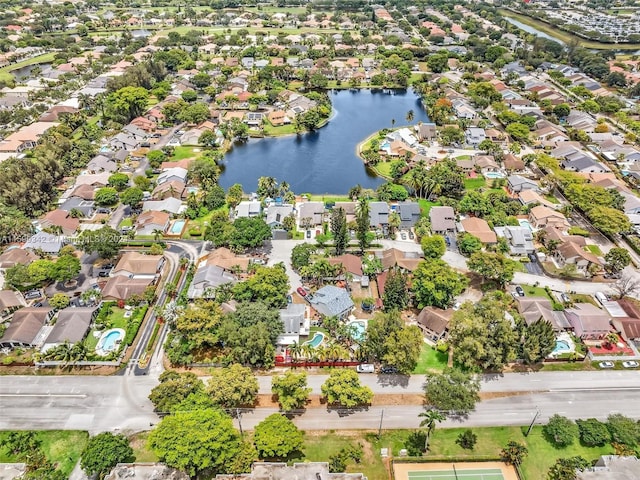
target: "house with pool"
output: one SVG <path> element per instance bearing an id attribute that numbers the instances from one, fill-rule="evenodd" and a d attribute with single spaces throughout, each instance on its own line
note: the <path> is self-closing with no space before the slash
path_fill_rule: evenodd
<path id="1" fill-rule="evenodd" d="M 355 305 L 346 289 L 337 287 L 331 285 L 327 285 L 319 289 L 309 300 L 310 305 L 319 315 L 327 317 L 334 316 L 344 320 L 354 308 Z"/>
<path id="2" fill-rule="evenodd" d="M 308 308 L 303 304 L 289 303 L 286 308 L 279 310 L 279 315 L 284 327 L 284 332 L 278 336 L 276 342 L 277 350 L 281 352 L 291 345 L 296 344 L 300 344 L 300 336 L 305 337 L 309 335 L 310 331 L 310 322 Z"/>

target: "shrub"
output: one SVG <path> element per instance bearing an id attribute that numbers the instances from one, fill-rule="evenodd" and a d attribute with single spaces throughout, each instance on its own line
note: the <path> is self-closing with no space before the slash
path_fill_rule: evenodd
<path id="1" fill-rule="evenodd" d="M 613 414 L 608 416 L 607 421 L 607 427 L 611 436 L 612 442 L 633 447 L 637 446 L 640 440 L 640 425 L 635 420 L 620 414 Z"/>
<path id="2" fill-rule="evenodd" d="M 565 447 L 571 445 L 578 435 L 578 427 L 574 422 L 566 417 L 556 414 L 549 419 L 548 424 L 543 427 L 543 431 L 548 441 L 558 447 Z"/>
<path id="3" fill-rule="evenodd" d="M 459 435 L 456 441 L 459 446 L 465 449 L 472 450 L 477 442 L 477 435 L 472 432 L 471 430 L 467 429 Z"/>
<path id="4" fill-rule="evenodd" d="M 581 442 L 586 446 L 591 447 L 598 446 L 602 446 L 609 442 L 611 438 L 607 425 L 594 418 L 590 418 L 585 420 L 577 420 L 576 422 L 578 426 L 580 438 Z"/>

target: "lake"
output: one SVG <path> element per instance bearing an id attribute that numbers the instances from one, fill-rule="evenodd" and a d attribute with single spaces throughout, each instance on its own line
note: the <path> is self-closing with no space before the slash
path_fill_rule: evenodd
<path id="1" fill-rule="evenodd" d="M 385 181 L 366 168 L 362 161 L 356 154 L 356 147 L 360 142 L 373 133 L 384 128 L 390 128 L 394 118 L 396 127 L 407 124 L 405 119 L 409 109 L 414 111 L 413 123 L 429 121 L 419 97 L 411 91 L 399 90 L 390 91 L 374 90 L 343 90 L 329 92 L 334 111 L 330 122 L 324 127 L 315 132 L 277 138 L 251 139 L 245 143 L 237 144 L 224 157 L 219 184 L 225 188 L 236 183 L 242 184 L 246 192 L 256 191 L 258 177 L 269 176 L 288 183 L 295 193 L 332 194 L 346 194 L 350 188 L 357 184 L 374 189 Z"/>
<path id="2" fill-rule="evenodd" d="M 549 40 L 552 40 L 565 46 L 565 43 L 561 40 L 524 23 L 521 22 L 511 17 L 505 15 L 504 18 L 510 23 L 514 25 L 524 31 L 528 33 L 536 35 L 542 38 L 545 38 Z"/>

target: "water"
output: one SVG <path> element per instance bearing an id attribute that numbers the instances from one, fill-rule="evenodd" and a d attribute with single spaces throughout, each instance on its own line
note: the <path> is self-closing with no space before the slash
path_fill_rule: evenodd
<path id="1" fill-rule="evenodd" d="M 184 220 L 177 220 L 176 219 L 170 228 L 170 233 L 173 234 L 177 235 L 181 234 L 183 230 L 186 223 L 186 221 Z"/>
<path id="2" fill-rule="evenodd" d="M 506 16 L 503 17 L 510 23 L 516 26 L 525 32 L 533 34 L 546 39 L 552 40 L 563 45 L 566 43 L 559 39 L 537 29 L 529 25 L 523 23 L 513 18 Z"/>
<path id="3" fill-rule="evenodd" d="M 348 322 L 348 326 L 351 327 L 352 335 L 354 340 L 359 341 L 364 340 L 366 328 L 365 322 L 361 321 Z"/>
<path id="4" fill-rule="evenodd" d="M 32 70 L 37 67 L 42 71 L 46 70 L 47 68 L 51 66 L 51 63 L 42 63 L 38 64 L 35 64 L 23 66 L 9 71 L 17 80 L 30 79 Z"/>
<path id="5" fill-rule="evenodd" d="M 116 346 L 116 341 L 122 339 L 122 332 L 118 330 L 114 330 L 108 333 L 103 337 L 102 342 L 101 349 L 106 352 L 110 352 L 116 349 L 117 345 Z"/>
<path id="6" fill-rule="evenodd" d="M 486 172 L 488 173 L 484 174 L 484 177 L 490 179 L 495 179 L 504 178 L 505 176 L 503 173 L 499 172 Z"/>
<path id="7" fill-rule="evenodd" d="M 563 340 L 557 340 L 556 342 L 556 346 L 552 353 L 556 354 L 559 353 L 567 352 L 571 350 L 571 348 L 567 342 Z"/>
<path id="8" fill-rule="evenodd" d="M 356 153 L 356 145 L 376 131 L 391 126 L 391 120 L 395 118 L 395 126 L 407 125 L 405 118 L 409 109 L 414 111 L 413 123 L 429 121 L 418 96 L 410 91 L 396 91 L 385 93 L 381 90 L 347 91 L 330 92 L 335 114 L 328 125 L 315 132 L 278 138 L 254 139 L 236 146 L 225 156 L 220 183 L 224 188 L 236 183 L 242 184 L 245 191 L 256 191 L 259 176 L 271 176 L 281 181 L 287 181 L 295 193 L 336 194 L 345 194 L 357 183 L 366 188 L 375 188 L 385 181 L 366 168 Z"/>
<path id="9" fill-rule="evenodd" d="M 518 221 L 520 225 L 520 226 L 528 228 L 529 230 L 533 230 L 531 225 L 529 221 L 528 220 L 520 219 Z"/>
<path id="10" fill-rule="evenodd" d="M 306 344 L 310 345 L 314 348 L 316 348 L 321 344 L 324 339 L 324 334 L 320 332 L 315 332 L 314 337 L 309 341 L 303 343 Z"/>

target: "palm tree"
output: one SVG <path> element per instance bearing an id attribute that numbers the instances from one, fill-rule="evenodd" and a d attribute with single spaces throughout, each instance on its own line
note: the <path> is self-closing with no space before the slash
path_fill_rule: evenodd
<path id="1" fill-rule="evenodd" d="M 425 448 L 424 446 L 425 453 L 428 449 L 428 444 L 431 434 L 435 428 L 437 423 L 444 421 L 446 417 L 443 413 L 438 410 L 434 409 L 430 409 L 419 414 L 419 417 L 423 418 L 420 423 L 420 427 L 426 427 Z"/>
<path id="2" fill-rule="evenodd" d="M 161 229 L 154 229 L 152 232 L 155 241 L 157 241 L 163 237 L 164 233 Z"/>
<path id="3" fill-rule="evenodd" d="M 412 109 L 407 112 L 406 117 L 405 117 L 407 122 L 410 123 L 413 121 L 414 117 L 414 112 Z"/>
<path id="4" fill-rule="evenodd" d="M 294 362 L 295 363 L 301 355 L 303 348 L 299 343 L 294 341 L 294 343 L 288 347 L 289 353 L 291 357 Z"/>

